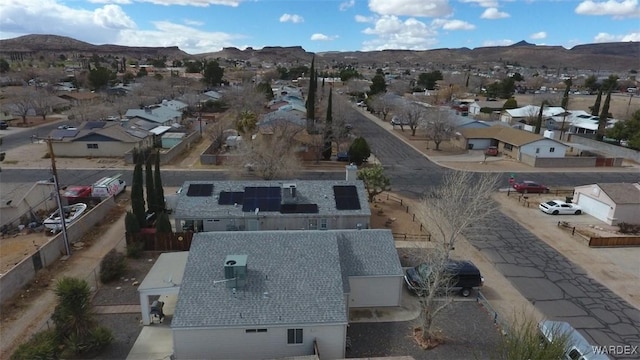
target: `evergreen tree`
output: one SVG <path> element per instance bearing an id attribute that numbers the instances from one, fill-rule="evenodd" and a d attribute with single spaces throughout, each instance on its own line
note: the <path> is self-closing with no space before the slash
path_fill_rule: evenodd
<path id="1" fill-rule="evenodd" d="M 135 234 L 140 232 L 140 225 L 137 218 L 133 213 L 132 211 L 127 211 L 125 217 L 124 222 L 125 220 L 125 230 L 126 232 L 131 234 Z"/>
<path id="2" fill-rule="evenodd" d="M 373 95 L 386 92 L 386 82 L 385 78 L 383 74 L 376 74 L 372 79 L 372 83 L 370 86 L 369 96 L 373 96 Z"/>
<path id="3" fill-rule="evenodd" d="M 315 106 L 316 90 L 317 86 L 315 83 L 316 80 L 315 75 L 315 56 L 314 56 L 311 63 L 311 67 L 309 71 L 309 89 L 307 97 L 306 104 L 307 120 L 313 122 L 315 118 Z"/>
<path id="4" fill-rule="evenodd" d="M 164 212 L 166 208 L 164 191 L 163 186 L 160 169 L 160 157 L 159 150 L 156 150 L 155 157 L 155 161 L 154 184 L 154 188 L 156 193 L 155 195 L 157 207 L 159 212 Z"/>
<path id="5" fill-rule="evenodd" d="M 602 94 L 602 89 L 599 89 L 598 92 L 595 102 L 592 108 L 590 109 L 592 110 L 591 115 L 594 116 L 598 116 L 600 111 L 601 100 Z"/>
<path id="6" fill-rule="evenodd" d="M 324 160 L 330 160 L 332 153 L 332 140 L 333 136 L 332 131 L 332 91 L 330 91 L 329 94 L 327 110 L 325 125 L 324 144 L 322 155 Z"/>
<path id="7" fill-rule="evenodd" d="M 146 223 L 146 217 L 144 196 L 142 163 L 143 159 L 142 153 L 136 149 L 133 154 L 135 163 L 132 182 L 131 193 L 131 201 L 132 211 L 138 221 L 139 227 L 145 227 Z"/>
<path id="8" fill-rule="evenodd" d="M 540 134 L 542 124 L 543 110 L 545 105 L 547 105 L 547 101 L 545 100 L 543 101 L 542 101 L 539 112 L 536 122 L 535 130 L 535 134 Z"/>
<path id="9" fill-rule="evenodd" d="M 607 91 L 607 95 L 600 114 L 599 116 L 597 134 L 597 139 L 602 140 L 604 136 L 608 118 L 612 91 L 611 89 Z"/>
<path id="10" fill-rule="evenodd" d="M 364 162 L 370 157 L 371 153 L 369 145 L 363 137 L 357 137 L 353 142 L 349 148 L 348 153 L 349 159 L 351 159 L 356 165 L 360 165 Z"/>
<path id="11" fill-rule="evenodd" d="M 159 213 L 155 226 L 156 232 L 159 233 L 164 234 L 168 234 L 172 233 L 172 228 L 171 223 L 169 217 L 166 213 L 162 212 L 163 213 Z"/>
<path id="12" fill-rule="evenodd" d="M 146 195 L 148 210 L 148 212 L 157 213 L 156 191 L 154 185 L 154 174 L 152 168 L 152 162 L 151 155 L 145 159 L 145 179 Z"/>
<path id="13" fill-rule="evenodd" d="M 566 80 L 565 81 L 566 87 L 564 92 L 561 104 L 561 108 L 562 107 L 566 110 L 569 103 L 569 95 L 570 89 L 572 85 L 572 79 L 570 78 Z"/>

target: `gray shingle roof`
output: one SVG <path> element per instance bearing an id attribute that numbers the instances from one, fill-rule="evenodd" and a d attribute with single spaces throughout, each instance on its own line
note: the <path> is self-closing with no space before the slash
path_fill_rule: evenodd
<path id="1" fill-rule="evenodd" d="M 195 234 L 190 250 L 172 324 L 172 328 L 195 327 L 215 327 L 317 323 L 347 323 L 347 318 L 338 248 L 335 235 L 329 232 L 311 231 L 299 231 L 283 232 L 271 231 L 267 232 L 228 232 Z M 244 289 L 236 289 L 236 295 L 223 283 L 213 284 L 214 280 L 224 280 L 224 261 L 227 255 L 247 255 L 247 283 Z"/>
<path id="2" fill-rule="evenodd" d="M 287 325 L 315 323 L 346 323 L 348 319 L 344 294 L 348 289 L 348 276 L 404 276 L 390 230 L 333 230 L 329 231 L 288 231 L 196 233 L 192 242 L 172 323 L 173 328 Z M 214 285 L 214 281 L 224 279 L 224 261 L 228 255 L 247 255 L 248 278 L 244 289 L 236 289 L 236 294 L 224 283 L 218 283 Z"/>
<path id="3" fill-rule="evenodd" d="M 640 185 L 636 185 L 632 183 L 598 183 L 597 185 L 617 204 L 640 204 Z"/>
<path id="4" fill-rule="evenodd" d="M 218 205 L 218 195 L 221 191 L 232 192 L 242 192 L 245 187 L 268 186 L 275 186 L 280 187 L 284 184 L 296 183 L 298 203 L 303 204 L 318 204 L 318 215 L 370 215 L 371 213 L 368 203 L 366 191 L 362 181 L 330 180 L 288 180 L 284 181 L 192 181 L 183 183 L 183 191 L 179 194 L 174 212 L 177 219 L 209 219 L 215 217 L 223 217 L 233 218 L 242 217 L 246 215 L 242 210 L 242 204 L 235 205 Z M 337 210 L 333 190 L 333 185 L 352 185 L 356 186 L 361 208 L 357 210 Z M 190 184 L 214 184 L 212 196 L 189 197 L 186 190 Z M 281 214 L 277 212 L 263 212 L 273 216 L 295 216 L 300 214 Z"/>

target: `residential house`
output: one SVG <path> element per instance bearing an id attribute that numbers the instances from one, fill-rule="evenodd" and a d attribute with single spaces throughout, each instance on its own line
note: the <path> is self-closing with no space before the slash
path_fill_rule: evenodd
<path id="1" fill-rule="evenodd" d="M 569 125 L 568 133 L 577 134 L 596 134 L 599 124 L 599 116 L 594 116 L 589 113 L 582 110 L 578 110 L 574 111 L 570 111 L 569 115 L 566 117 L 566 121 Z M 613 127 L 617 120 L 613 119 L 608 119 L 605 128 L 609 128 Z"/>
<path id="2" fill-rule="evenodd" d="M 526 120 L 537 119 L 540 111 L 540 106 L 528 105 L 523 107 L 512 109 L 506 109 L 502 111 L 500 118 L 501 121 L 511 125 L 520 122 L 528 122 Z M 567 112 L 561 107 L 555 107 L 545 106 L 542 114 L 543 118 L 547 118 L 561 116 Z"/>
<path id="3" fill-rule="evenodd" d="M 493 126 L 482 128 L 470 128 L 462 129 L 456 139 L 458 146 L 469 149 L 485 149 L 491 146 L 497 146 L 500 153 L 509 157 L 520 160 L 522 155 L 526 155 L 534 157 L 561 158 L 565 156 L 567 146 L 558 141 L 551 139 L 526 131 L 504 126 Z"/>
<path id="4" fill-rule="evenodd" d="M 301 180 L 279 181 L 190 181 L 183 183 L 182 190 L 177 196 L 174 212 L 176 231 L 192 230 L 197 232 L 206 231 L 313 230 L 369 228 L 371 213 L 364 184 L 361 180 L 355 180 L 356 166 L 348 166 L 348 180 L 324 181 Z"/>
<path id="5" fill-rule="evenodd" d="M 579 205 L 584 212 L 610 225 L 616 225 L 623 222 L 634 224 L 640 223 L 640 183 L 598 183 L 587 185 L 575 187 L 573 201 Z"/>
<path id="6" fill-rule="evenodd" d="M 221 92 L 210 90 L 211 91 L 204 92 L 203 95 L 205 95 L 207 99 L 205 100 L 221 100 L 223 95 L 222 94 Z"/>
<path id="7" fill-rule="evenodd" d="M 475 100 L 468 105 L 469 115 L 480 115 L 482 109 L 489 110 L 491 113 L 496 112 L 500 112 L 503 108 L 504 104 L 506 100 L 486 101 Z"/>
<path id="8" fill-rule="evenodd" d="M 189 105 L 181 101 L 177 100 L 163 100 L 161 104 L 163 106 L 169 107 L 170 108 L 176 111 L 181 112 L 185 111 L 188 107 Z"/>
<path id="9" fill-rule="evenodd" d="M 50 135 L 54 152 L 58 157 L 121 157 L 134 148 L 150 147 L 153 143 L 153 138 L 149 132 L 140 130 L 126 128 L 115 122 L 93 121 L 84 122 L 79 128 L 61 129 L 53 130 Z"/>
<path id="10" fill-rule="evenodd" d="M 453 115 L 452 117 L 451 124 L 456 131 L 463 129 L 472 128 L 484 128 L 492 126 L 485 122 L 472 119 L 468 117 L 460 116 Z"/>
<path id="11" fill-rule="evenodd" d="M 338 230 L 334 231 L 288 231 L 199 233 L 194 236 L 179 287 L 177 304 L 171 323 L 175 359 L 248 359 L 283 358 L 318 354 L 323 359 L 340 359 L 345 357 L 349 309 L 361 307 L 400 307 L 403 288 L 403 273 L 394 244 L 393 236 L 389 230 Z M 149 300 L 142 299 L 143 309 Z"/>
<path id="12" fill-rule="evenodd" d="M 179 124 L 182 118 L 182 112 L 173 109 L 167 106 L 157 105 L 151 105 L 153 106 L 148 106 L 143 109 L 128 109 L 125 116 L 130 121 L 140 119 L 160 125 L 170 126 L 173 124 Z"/>
<path id="13" fill-rule="evenodd" d="M 95 93 L 89 92 L 71 92 L 59 95 L 58 97 L 68 101 L 74 106 L 77 106 L 81 104 L 89 104 L 99 99 L 99 95 Z"/>

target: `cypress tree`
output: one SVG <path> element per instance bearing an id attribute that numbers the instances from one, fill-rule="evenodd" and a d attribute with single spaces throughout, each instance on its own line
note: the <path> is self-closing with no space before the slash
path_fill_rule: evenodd
<path id="1" fill-rule="evenodd" d="M 325 126 L 324 143 L 324 147 L 322 155 L 324 160 L 330 160 L 332 152 L 332 136 L 333 138 L 332 129 L 332 91 L 330 91 L 329 94 Z"/>
<path id="2" fill-rule="evenodd" d="M 598 92 L 595 102 L 591 110 L 592 110 L 591 115 L 594 116 L 598 116 L 600 111 L 601 100 L 602 94 L 602 89 L 599 89 Z"/>
<path id="3" fill-rule="evenodd" d="M 150 156 L 145 159 L 145 178 L 146 196 L 148 208 L 148 212 L 157 213 L 156 192 L 154 186 L 154 176 L 152 168 L 152 160 Z"/>
<path id="4" fill-rule="evenodd" d="M 134 150 L 134 157 L 135 165 L 133 175 L 131 193 L 131 201 L 132 211 L 139 223 L 140 227 L 144 227 L 146 224 L 146 217 L 144 195 L 143 185 L 142 162 L 143 157 L 139 150 Z"/>
<path id="5" fill-rule="evenodd" d="M 315 105 L 316 91 L 317 85 L 315 84 L 316 80 L 315 75 L 315 55 L 312 59 L 311 66 L 309 73 L 309 89 L 306 102 L 307 120 L 313 121 L 315 118 Z"/>
<path id="6" fill-rule="evenodd" d="M 164 212 L 166 208 L 164 192 L 161 175 L 160 170 L 160 157 L 159 150 L 156 150 L 155 159 L 154 185 L 155 190 L 156 194 L 156 203 L 159 211 Z"/>
<path id="7" fill-rule="evenodd" d="M 601 112 L 599 116 L 597 134 L 597 140 L 603 140 L 609 112 L 611 96 L 612 90 L 608 90 Z"/>
<path id="8" fill-rule="evenodd" d="M 158 217 L 155 226 L 156 232 L 159 233 L 165 234 L 169 234 L 173 232 L 172 229 L 171 223 L 169 217 L 166 213 L 162 212 L 158 214 Z"/>

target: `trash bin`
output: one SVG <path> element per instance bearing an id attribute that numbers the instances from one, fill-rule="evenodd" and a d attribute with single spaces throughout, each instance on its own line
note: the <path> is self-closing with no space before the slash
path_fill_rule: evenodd
<path id="1" fill-rule="evenodd" d="M 469 143 L 468 145 L 468 149 L 471 150 L 474 148 L 474 144 L 473 143 Z"/>
<path id="2" fill-rule="evenodd" d="M 164 303 L 162 301 L 154 300 L 151 306 L 150 313 L 152 321 L 154 317 L 159 319 L 159 322 L 162 323 L 164 317 L 163 308 Z"/>
<path id="3" fill-rule="evenodd" d="M 568 203 L 572 203 L 573 197 L 574 196 L 566 196 L 566 201 L 564 202 Z"/>

